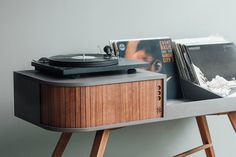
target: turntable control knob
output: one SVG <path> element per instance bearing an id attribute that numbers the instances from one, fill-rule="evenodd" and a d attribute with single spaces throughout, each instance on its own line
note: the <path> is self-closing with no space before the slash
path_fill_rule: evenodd
<path id="1" fill-rule="evenodd" d="M 112 54 L 112 48 L 111 47 L 107 45 L 108 46 L 105 46 L 103 50 L 104 50 L 105 53 L 109 56 L 113 55 Z"/>

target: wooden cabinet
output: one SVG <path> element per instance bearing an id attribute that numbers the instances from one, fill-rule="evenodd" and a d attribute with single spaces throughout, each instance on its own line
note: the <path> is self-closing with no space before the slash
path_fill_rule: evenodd
<path id="1" fill-rule="evenodd" d="M 131 82 L 89 86 L 79 87 L 61 87 L 44 84 L 41 85 L 41 120 L 42 124 L 55 127 L 68 128 L 84 128 L 115 124 L 141 120 L 159 118 L 163 116 L 163 80 L 160 79 L 156 80 L 148 80 Z"/>

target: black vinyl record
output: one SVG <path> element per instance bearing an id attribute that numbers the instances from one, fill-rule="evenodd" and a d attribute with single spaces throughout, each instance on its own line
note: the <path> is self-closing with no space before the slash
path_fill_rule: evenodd
<path id="1" fill-rule="evenodd" d="M 105 54 L 72 54 L 68 55 L 60 55 L 49 57 L 48 60 L 49 65 L 63 67 L 88 67 L 105 66 L 109 66 L 118 64 L 118 58 L 116 57 L 112 57 Z"/>

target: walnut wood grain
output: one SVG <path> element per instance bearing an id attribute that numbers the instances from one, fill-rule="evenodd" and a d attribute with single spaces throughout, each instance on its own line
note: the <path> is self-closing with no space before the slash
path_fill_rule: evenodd
<path id="1" fill-rule="evenodd" d="M 81 89 L 79 88 L 75 88 L 75 94 L 76 92 L 75 97 L 75 111 L 76 109 L 75 116 L 75 127 L 80 127 L 81 125 Z"/>
<path id="2" fill-rule="evenodd" d="M 176 157 L 185 157 L 193 154 L 199 151 L 207 149 L 213 146 L 210 144 L 204 144 L 204 145 L 194 148 L 190 150 L 184 152 L 180 154 L 173 156 Z"/>
<path id="3" fill-rule="evenodd" d="M 110 133 L 111 130 L 100 130 L 102 131 L 97 131 L 95 137 L 92 148 L 90 155 L 90 157 L 103 157 L 105 152 L 105 150 L 108 140 Z"/>
<path id="4" fill-rule="evenodd" d="M 208 126 L 206 118 L 206 116 L 200 116 L 196 117 L 196 119 L 200 133 L 202 139 L 203 145 L 192 149 L 184 152 L 180 154 L 173 156 L 176 157 L 185 157 L 193 154 L 199 151 L 204 150 L 205 150 L 206 156 L 209 157 L 215 157 L 215 155 L 212 142 Z"/>
<path id="5" fill-rule="evenodd" d="M 236 112 L 231 112 L 227 114 L 229 115 L 228 116 L 233 127 L 236 133 Z"/>
<path id="6" fill-rule="evenodd" d="M 211 138 L 207 122 L 206 117 L 207 116 L 198 116 L 200 117 L 196 117 L 196 119 L 200 133 L 202 140 L 202 141 L 205 146 L 205 144 L 209 144 L 212 146 L 210 147 L 209 147 L 205 149 L 205 154 L 206 152 L 207 157 L 215 157 L 215 155 L 213 147 Z"/>
<path id="7" fill-rule="evenodd" d="M 41 122 L 45 123 L 43 124 L 48 124 L 49 122 L 49 115 L 48 111 L 49 112 L 48 108 L 49 104 L 48 105 L 49 94 L 48 96 L 49 91 L 47 90 L 49 90 L 47 85 L 41 85 L 41 89 L 40 93 L 41 97 L 41 117 L 40 115 L 41 119 Z"/>
<path id="8" fill-rule="evenodd" d="M 81 128 L 94 127 L 104 125 L 108 125 L 139 120 L 158 118 L 163 117 L 163 84 L 162 80 L 150 80 L 146 81 L 141 81 L 125 83 L 81 87 L 58 87 L 47 85 L 41 85 L 41 122 L 46 125 L 57 127 L 70 128 Z"/>
<path id="9" fill-rule="evenodd" d="M 61 157 L 66 147 L 66 146 L 68 143 L 72 135 L 72 133 L 62 133 L 58 142 L 54 151 L 52 155 L 52 157 Z"/>
<path id="10" fill-rule="evenodd" d="M 76 127 L 76 94 L 75 96 L 76 92 L 76 89 L 74 88 L 67 88 L 63 89 L 65 90 L 65 101 L 64 103 L 62 102 L 65 107 L 65 112 L 64 117 L 66 114 L 65 120 L 66 118 L 66 127 L 72 127 L 72 128 Z"/>

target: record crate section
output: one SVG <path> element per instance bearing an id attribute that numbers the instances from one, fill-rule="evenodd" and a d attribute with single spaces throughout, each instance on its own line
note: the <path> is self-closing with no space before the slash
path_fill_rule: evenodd
<path id="1" fill-rule="evenodd" d="M 85 128 L 129 122 L 141 120 L 158 118 L 163 117 L 163 82 L 162 78 L 157 80 L 150 80 L 122 83 L 100 85 L 79 87 L 66 87 L 54 86 L 43 84 L 41 86 L 41 123 L 49 126 L 65 128 Z"/>

